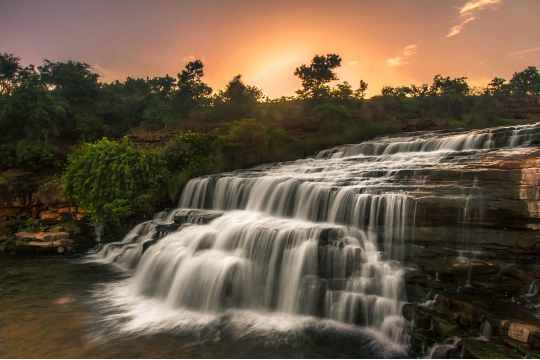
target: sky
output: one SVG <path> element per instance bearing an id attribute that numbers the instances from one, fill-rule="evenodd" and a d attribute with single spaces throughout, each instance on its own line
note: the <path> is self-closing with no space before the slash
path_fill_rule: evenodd
<path id="1" fill-rule="evenodd" d="M 337 53 L 344 59 L 338 76 L 356 88 L 361 78 L 369 83 L 369 95 L 379 94 L 382 87 L 430 82 L 434 75 L 466 76 L 473 85 L 482 86 L 495 76 L 508 77 L 530 65 L 540 66 L 540 0 L 264 0 L 0 0 L 0 52 L 14 53 L 25 63 L 39 64 L 44 58 L 55 61 L 76 60 L 88 63 L 107 81 L 132 77 L 176 75 L 189 60 L 200 59 L 205 63 L 205 81 L 216 89 L 222 88 L 235 74 L 241 74 L 246 83 L 258 86 L 270 97 L 293 95 L 301 82 L 293 75 L 295 67 L 308 62 L 316 54 Z"/>

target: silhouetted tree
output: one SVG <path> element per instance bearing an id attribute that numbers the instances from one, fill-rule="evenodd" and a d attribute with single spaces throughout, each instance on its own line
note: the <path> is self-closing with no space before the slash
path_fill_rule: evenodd
<path id="1" fill-rule="evenodd" d="M 178 90 L 175 99 L 175 108 L 180 114 L 185 116 L 196 109 L 208 105 L 210 100 L 209 97 L 213 90 L 201 80 L 204 75 L 204 66 L 201 60 L 196 60 L 188 63 L 182 72 L 178 74 L 178 83 L 177 81 Z"/>
<path id="2" fill-rule="evenodd" d="M 98 81 L 99 75 L 91 71 L 90 65 L 76 61 L 58 62 L 52 62 L 46 59 L 43 65 L 39 66 L 38 68 L 43 82 L 52 88 L 55 93 L 64 98 L 72 104 L 78 104 L 94 100 L 98 94 Z"/>
<path id="3" fill-rule="evenodd" d="M 10 94 L 14 86 L 14 82 L 16 78 L 17 72 L 21 69 L 20 64 L 20 59 L 12 54 L 4 53 L 0 53 L 0 95 L 6 95 Z"/>
<path id="4" fill-rule="evenodd" d="M 520 72 L 514 74 L 510 82 L 513 94 L 520 96 L 527 95 L 540 95 L 540 74 L 537 68 L 533 66 L 531 66 Z"/>
<path id="5" fill-rule="evenodd" d="M 297 91 L 300 97 L 307 99 L 318 99 L 330 96 L 330 89 L 327 84 L 332 81 L 337 80 L 337 76 L 334 69 L 340 66 L 342 60 L 340 56 L 336 54 L 328 54 L 326 55 L 316 55 L 312 60 L 311 65 L 302 65 L 296 69 L 294 74 L 300 78 L 302 82 L 302 89 Z"/>
<path id="6" fill-rule="evenodd" d="M 227 85 L 224 91 L 222 91 L 215 97 L 214 102 L 218 112 L 222 116 L 228 119 L 238 119 L 244 117 L 250 116 L 253 111 L 256 104 L 262 99 L 263 95 L 262 91 L 255 86 L 245 85 L 242 80 L 240 75 L 236 75 Z"/>
<path id="7" fill-rule="evenodd" d="M 453 95 L 465 96 L 469 94 L 470 88 L 467 82 L 467 77 L 462 77 L 456 78 L 444 77 L 439 74 L 434 77 L 431 89 L 434 95 L 446 96 Z"/>
<path id="8" fill-rule="evenodd" d="M 356 89 L 354 93 L 355 97 L 359 99 L 363 99 L 365 98 L 368 87 L 368 83 L 363 80 L 360 80 L 358 89 Z"/>
<path id="9" fill-rule="evenodd" d="M 504 78 L 496 77 L 487 85 L 486 90 L 486 94 L 494 96 L 498 96 L 507 95 L 509 94 L 511 89 L 509 85 Z"/>

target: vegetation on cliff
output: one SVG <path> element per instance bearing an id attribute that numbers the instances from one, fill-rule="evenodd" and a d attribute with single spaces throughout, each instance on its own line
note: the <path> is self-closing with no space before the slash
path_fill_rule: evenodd
<path id="1" fill-rule="evenodd" d="M 125 218 L 142 216 L 152 211 L 156 205 L 174 201 L 186 180 L 197 175 L 249 166 L 264 162 L 288 160 L 305 156 L 326 147 L 349 142 L 358 142 L 373 136 L 397 131 L 449 127 L 484 127 L 510 123 L 516 119 L 534 120 L 539 114 L 540 72 L 533 66 L 515 74 L 509 81 L 496 77 L 483 89 L 472 88 L 465 77 L 454 78 L 438 75 L 428 84 L 382 88 L 381 94 L 366 100 L 367 82 L 361 81 L 356 89 L 346 82 L 339 82 L 336 71 L 343 59 L 337 54 L 316 55 L 309 64 L 300 65 L 295 72 L 302 84 L 296 96 L 269 100 L 258 88 L 245 84 L 237 74 L 222 91 L 214 91 L 204 80 L 204 64 L 199 60 L 190 61 L 176 76 L 167 75 L 144 79 L 129 77 L 125 80 L 104 83 L 90 65 L 78 61 L 55 62 L 46 60 L 39 66 L 23 66 L 19 58 L 11 54 L 0 54 L 0 170 L 17 169 L 50 177 L 57 176 L 65 170 L 64 181 L 66 191 L 76 203 L 87 210 L 94 222 L 122 223 Z M 155 135 L 156 141 L 143 141 L 151 135 Z M 134 142 L 121 139 L 125 136 L 133 138 Z"/>

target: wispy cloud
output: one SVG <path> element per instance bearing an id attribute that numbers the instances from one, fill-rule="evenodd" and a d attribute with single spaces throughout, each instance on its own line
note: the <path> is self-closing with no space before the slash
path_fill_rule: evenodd
<path id="1" fill-rule="evenodd" d="M 486 8 L 501 3 L 502 0 L 471 0 L 473 1 L 468 1 L 461 7 L 459 11 L 460 15 L 466 15 L 472 12 Z"/>
<path id="2" fill-rule="evenodd" d="M 520 57 L 533 53 L 540 52 L 540 47 L 533 47 L 535 48 L 530 48 L 513 51 L 507 54 L 510 56 L 515 57 Z"/>
<path id="3" fill-rule="evenodd" d="M 459 8 L 459 16 L 461 17 L 461 21 L 456 25 L 452 26 L 446 36 L 448 38 L 454 37 L 462 32 L 467 24 L 472 22 L 476 20 L 478 16 L 473 16 L 478 12 L 495 6 L 501 3 L 504 0 L 469 0 L 464 3 L 462 7 Z"/>
<path id="4" fill-rule="evenodd" d="M 415 44 L 411 44 L 404 47 L 401 54 L 395 57 L 390 58 L 386 59 L 386 63 L 388 66 L 395 67 L 404 65 L 409 64 L 408 59 L 416 54 L 418 46 Z"/>
<path id="5" fill-rule="evenodd" d="M 472 16 L 465 19 L 458 24 L 451 27 L 447 35 L 445 36 L 448 38 L 453 37 L 461 33 L 464 29 L 465 25 L 475 20 L 476 20 L 476 18 Z"/>

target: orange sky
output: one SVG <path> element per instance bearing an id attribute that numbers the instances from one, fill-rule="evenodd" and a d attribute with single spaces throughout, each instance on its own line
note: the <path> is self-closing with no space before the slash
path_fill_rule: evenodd
<path id="1" fill-rule="evenodd" d="M 151 1 L 138 0 L 124 1 L 19 0 L 15 2 L 0 1 L 0 50 L 15 53 L 27 63 L 38 63 L 44 58 L 55 60 L 77 59 L 92 64 L 105 80 L 121 79 L 127 76 L 150 76 L 168 73 L 175 75 L 190 58 L 201 58 L 206 66 L 206 82 L 218 89 L 236 74 L 242 74 L 246 82 L 260 87 L 269 96 L 291 95 L 300 85 L 293 73 L 296 66 L 308 62 L 315 53 L 335 52 L 343 56 L 343 65 L 339 71 L 340 78 L 356 86 L 361 78 L 369 83 L 369 95 L 379 93 L 382 86 L 427 82 L 437 73 L 469 77 L 473 84 L 484 84 L 496 75 L 507 77 L 528 65 L 540 66 L 540 37 L 537 32 L 540 21 L 540 0 L 386 0 L 283 1 L 211 0 L 187 1 L 173 0 Z"/>

